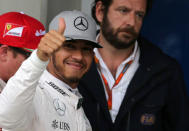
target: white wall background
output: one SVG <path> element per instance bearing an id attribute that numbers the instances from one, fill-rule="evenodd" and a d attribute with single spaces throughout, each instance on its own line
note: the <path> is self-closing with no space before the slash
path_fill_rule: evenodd
<path id="1" fill-rule="evenodd" d="M 53 19 L 53 17 L 59 13 L 59 12 L 67 10 L 71 10 L 75 9 L 80 10 L 90 15 L 91 15 L 91 3 L 94 1 L 92 0 L 0 0 L 0 14 L 11 11 L 16 11 L 20 12 L 21 11 L 39 20 L 45 25 L 47 30 L 48 30 L 48 26 L 49 22 Z"/>
<path id="2" fill-rule="evenodd" d="M 47 18 L 47 26 L 46 26 L 48 29 L 48 25 L 50 22 L 59 12 L 69 10 L 78 9 L 76 10 L 81 10 L 81 0 L 48 0 L 48 8 L 47 15 L 48 13 Z"/>
<path id="3" fill-rule="evenodd" d="M 34 17 L 39 20 L 44 24 L 46 24 L 47 7 L 47 0 L 0 0 L 0 14 L 7 12 L 14 11 L 16 11 L 21 12 L 21 11 L 33 17 Z"/>
<path id="4" fill-rule="evenodd" d="M 81 11 L 82 11 L 88 14 L 89 15 L 91 15 L 91 9 L 93 1 L 94 0 L 81 0 L 82 4 L 81 2 Z"/>

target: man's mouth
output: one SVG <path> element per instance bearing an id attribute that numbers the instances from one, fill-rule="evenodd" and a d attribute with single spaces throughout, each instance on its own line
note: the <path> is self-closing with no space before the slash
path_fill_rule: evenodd
<path id="1" fill-rule="evenodd" d="M 85 66 L 83 64 L 76 62 L 69 62 L 65 63 L 67 64 L 72 68 L 76 70 L 80 70 Z"/>

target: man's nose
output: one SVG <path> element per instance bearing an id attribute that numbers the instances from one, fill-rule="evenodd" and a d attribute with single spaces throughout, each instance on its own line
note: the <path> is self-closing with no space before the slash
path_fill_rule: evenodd
<path id="1" fill-rule="evenodd" d="M 83 54 L 81 50 L 79 49 L 78 49 L 73 52 L 72 53 L 72 58 L 79 60 L 81 60 L 83 58 Z"/>
<path id="2" fill-rule="evenodd" d="M 126 15 L 128 16 L 125 16 L 124 22 L 127 26 L 132 27 L 134 27 L 136 20 L 135 14 L 131 12 Z"/>

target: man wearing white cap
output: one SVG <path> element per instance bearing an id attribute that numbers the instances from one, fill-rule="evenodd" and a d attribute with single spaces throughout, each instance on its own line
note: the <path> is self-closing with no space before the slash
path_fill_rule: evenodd
<path id="1" fill-rule="evenodd" d="M 81 106 L 82 102 L 82 98 L 77 89 L 77 86 L 80 79 L 88 70 L 94 57 L 93 49 L 102 47 L 97 44 L 95 39 L 96 35 L 96 24 L 92 18 L 78 11 L 64 11 L 55 17 L 50 24 L 49 31 L 41 40 L 37 50 L 33 52 L 31 56 L 24 62 L 16 74 L 10 79 L 2 93 L 0 99 L 0 105 L 4 108 L 0 108 L 0 126 L 9 131 L 90 131 L 92 130 L 89 122 L 85 115 Z"/>
<path id="2" fill-rule="evenodd" d="M 22 13 L 16 12 L 7 12 L 9 13 L 2 14 L 0 17 L 0 93 L 4 87 L 9 79 L 17 70 L 20 66 L 23 61 L 29 56 L 33 49 L 36 49 L 41 38 L 44 35 L 45 31 L 44 27 L 41 22 L 40 22 L 34 18 Z"/>

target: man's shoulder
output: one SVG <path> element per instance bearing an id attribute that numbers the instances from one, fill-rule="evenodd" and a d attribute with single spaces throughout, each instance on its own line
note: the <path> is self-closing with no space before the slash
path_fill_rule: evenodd
<path id="1" fill-rule="evenodd" d="M 155 63 L 162 63 L 171 65 L 172 64 L 178 64 L 177 60 L 174 58 L 173 58 L 164 52 L 156 45 L 150 41 L 145 38 L 140 36 L 138 40 L 137 40 L 139 44 L 139 46 L 141 53 L 141 57 L 142 61 L 144 58 L 147 62 L 147 60 L 152 62 Z"/>

